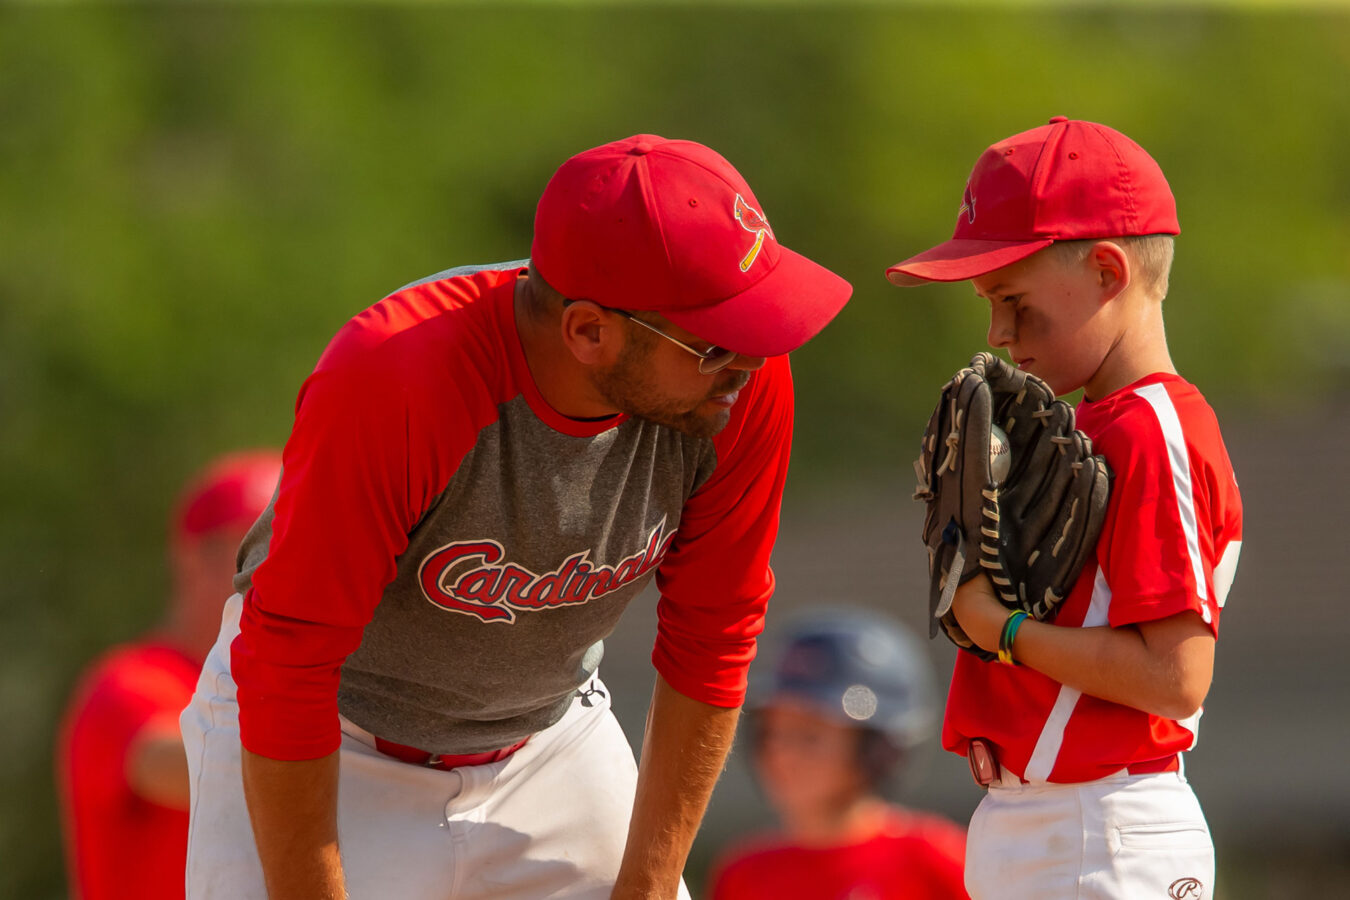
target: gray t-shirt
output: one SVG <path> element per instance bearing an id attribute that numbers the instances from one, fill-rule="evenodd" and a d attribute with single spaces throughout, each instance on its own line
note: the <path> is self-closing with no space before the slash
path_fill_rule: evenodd
<path id="1" fill-rule="evenodd" d="M 246 746 L 266 755 L 304 757 L 313 734 L 328 734 L 331 670 L 340 666 L 337 709 L 379 737 L 436 753 L 473 753 L 507 746 L 555 722 L 600 663 L 604 643 L 622 612 L 669 556 L 690 573 L 719 570 L 725 575 L 725 606 L 700 598 L 680 603 L 679 583 L 662 594 L 677 601 L 663 616 L 671 675 L 704 652 L 718 671 L 747 663 L 773 578 L 767 569 L 790 427 L 790 392 L 784 433 L 764 433 L 764 460 L 747 458 L 735 483 L 708 493 L 695 535 L 680 535 L 687 506 L 713 479 L 721 455 L 734 446 L 756 446 L 741 424 L 727 429 L 735 437 L 698 438 L 639 418 L 621 417 L 598 422 L 570 420 L 549 408 L 532 380 L 514 328 L 512 288 L 521 263 L 454 270 L 404 288 L 356 318 L 334 339 L 302 391 L 277 499 L 244 540 L 235 587 L 249 597 L 233 656 Z M 735 509 L 755 484 L 772 507 Z M 757 549 L 724 547 L 733 532 Z M 710 682 L 708 673 L 690 671 L 691 680 Z"/>

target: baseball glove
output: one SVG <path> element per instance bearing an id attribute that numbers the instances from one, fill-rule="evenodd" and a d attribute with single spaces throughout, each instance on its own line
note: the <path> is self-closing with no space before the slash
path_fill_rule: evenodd
<path id="1" fill-rule="evenodd" d="M 1004 605 L 1043 620 L 1051 619 L 1093 552 L 1104 521 L 1109 491 L 1110 473 L 1104 457 L 1093 455 L 1090 438 L 1074 428 L 1074 413 L 1067 403 L 1056 399 L 1046 383 L 989 353 L 979 353 L 945 385 L 923 436 L 920 459 L 914 464 L 920 482 L 914 498 L 927 503 L 922 535 L 929 552 L 931 636 L 941 627 L 955 644 L 989 660 L 996 656 L 980 649 L 962 631 L 950 609 L 956 586 L 986 571 Z M 992 424 L 1005 430 L 1011 452 L 1011 468 L 1000 484 L 992 473 L 990 446 Z"/>

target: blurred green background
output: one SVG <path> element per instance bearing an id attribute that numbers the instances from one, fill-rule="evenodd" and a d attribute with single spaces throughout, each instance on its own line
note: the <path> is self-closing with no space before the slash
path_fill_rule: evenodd
<path id="1" fill-rule="evenodd" d="M 1167 312 L 1173 359 L 1223 413 L 1251 422 L 1276 413 L 1302 415 L 1306 431 L 1287 434 L 1285 466 L 1297 467 L 1300 443 L 1315 439 L 1320 415 L 1350 397 L 1350 21 L 1343 9 L 989 7 L 734 4 L 0 7 L 0 600 L 0 898 L 58 898 L 64 891 L 50 763 L 53 726 L 80 667 L 105 646 L 134 636 L 158 616 L 167 582 L 162 568 L 166 513 L 182 479 L 219 451 L 284 442 L 296 390 L 332 333 L 354 313 L 403 283 L 450 266 L 526 256 L 534 204 L 551 171 L 572 152 L 639 131 L 700 140 L 725 154 L 749 180 L 782 242 L 825 263 L 855 283 L 855 299 L 832 327 L 794 357 L 800 403 L 793 497 L 864 489 L 873 473 L 905 472 L 935 387 L 983 342 L 985 311 L 965 284 L 902 294 L 883 281 L 884 267 L 949 235 L 968 170 L 986 144 L 1060 114 L 1103 121 L 1132 135 L 1158 158 L 1179 199 L 1182 229 Z M 1225 896 L 1254 896 L 1267 874 L 1260 854 L 1244 856 Z M 622 649 L 645 660 L 647 645 Z"/>

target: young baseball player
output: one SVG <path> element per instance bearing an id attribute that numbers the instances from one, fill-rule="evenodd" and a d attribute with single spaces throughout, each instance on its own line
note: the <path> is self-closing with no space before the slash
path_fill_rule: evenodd
<path id="1" fill-rule="evenodd" d="M 768 565 L 788 461 L 793 403 L 787 354 L 825 327 L 852 293 L 847 281 L 781 246 L 749 187 L 728 161 L 701 144 L 640 135 L 582 152 L 558 169 L 538 202 L 531 260 L 450 270 L 399 290 L 353 318 L 331 342 L 300 392 L 277 499 L 246 541 L 221 634 L 183 721 L 194 783 L 187 891 L 192 898 L 326 897 L 482 900 L 685 896 L 680 872 L 730 743 L 773 578 Z M 658 676 L 637 767 L 597 674 L 604 643 L 625 607 L 654 575 L 660 594 L 654 661 Z"/>
<path id="2" fill-rule="evenodd" d="M 1178 226 L 1174 197 L 1156 162 L 1127 136 L 1099 124 L 1056 117 L 1050 123 L 996 143 L 981 156 L 969 178 L 953 239 L 887 270 L 896 284 L 967 280 L 992 309 L 988 341 L 1060 394 L 1084 389 L 1076 420 L 1114 472 L 1107 517 L 1095 554 L 1052 621 L 1035 621 L 1001 606 L 984 576 L 958 588 L 952 609 L 962 629 L 978 646 L 1003 658 L 987 663 L 971 652 L 958 655 L 943 728 L 944 747 L 968 756 L 977 781 L 989 788 L 970 825 L 965 884 L 975 898 L 1209 898 L 1213 893 L 1214 851 L 1203 814 L 1183 774 L 1182 753 L 1195 745 L 1203 700 L 1210 685 L 1219 617 L 1235 572 L 1243 527 L 1238 487 L 1214 415 L 1197 388 L 1177 375 L 1164 338 L 1162 305 Z"/>
<path id="3" fill-rule="evenodd" d="M 782 898 L 866 898 L 870 900 L 954 900 L 967 897 L 961 885 L 965 834 L 947 819 L 894 806 L 880 796 L 881 783 L 899 767 L 910 750 L 934 731 L 931 678 L 922 646 L 901 625 L 873 612 L 832 607 L 799 615 L 783 631 L 781 640 L 755 663 L 747 705 L 751 760 L 758 782 L 783 823 L 781 832 L 754 837 L 730 849 L 714 867 L 709 894 L 712 900 L 778 900 Z"/>
<path id="4" fill-rule="evenodd" d="M 87 900 L 116 900 L 132 895 L 145 900 L 183 899 L 190 782 L 177 718 L 191 697 L 203 660 L 219 632 L 222 602 L 235 569 L 235 555 L 244 534 L 268 504 L 280 476 L 280 454 L 267 450 L 224 456 L 199 473 L 184 490 L 171 523 L 170 561 L 172 598 L 163 621 L 142 638 L 110 650 L 82 676 L 64 716 L 57 743 L 56 764 L 71 894 Z"/>

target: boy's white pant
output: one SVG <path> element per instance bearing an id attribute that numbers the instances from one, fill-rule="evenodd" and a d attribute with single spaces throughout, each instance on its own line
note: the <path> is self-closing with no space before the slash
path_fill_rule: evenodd
<path id="1" fill-rule="evenodd" d="M 521 749 L 500 762 L 445 771 L 405 763 L 376 752 L 372 735 L 343 719 L 338 806 L 339 839 L 350 900 L 538 900 L 542 898 L 608 899 L 624 848 L 637 779 L 632 750 L 610 710 L 607 690 L 576 699 L 562 721 L 532 737 Z M 242 600 L 237 594 L 227 603 L 221 635 L 205 664 L 194 698 L 180 718 L 193 791 L 186 880 L 188 900 L 267 900 L 243 793 L 235 685 L 229 671 L 230 643 L 237 634 Z M 679 897 L 689 898 L 682 883 Z"/>
<path id="2" fill-rule="evenodd" d="M 1133 900 L 1138 897 L 1165 900 L 1209 900 L 1213 897 L 1214 851 L 1208 827 L 1193 791 L 1180 772 L 1139 775 L 1120 774 L 1089 783 L 1024 785 L 1009 776 L 991 786 L 972 817 L 967 838 L 965 883 L 972 900 Z"/>

